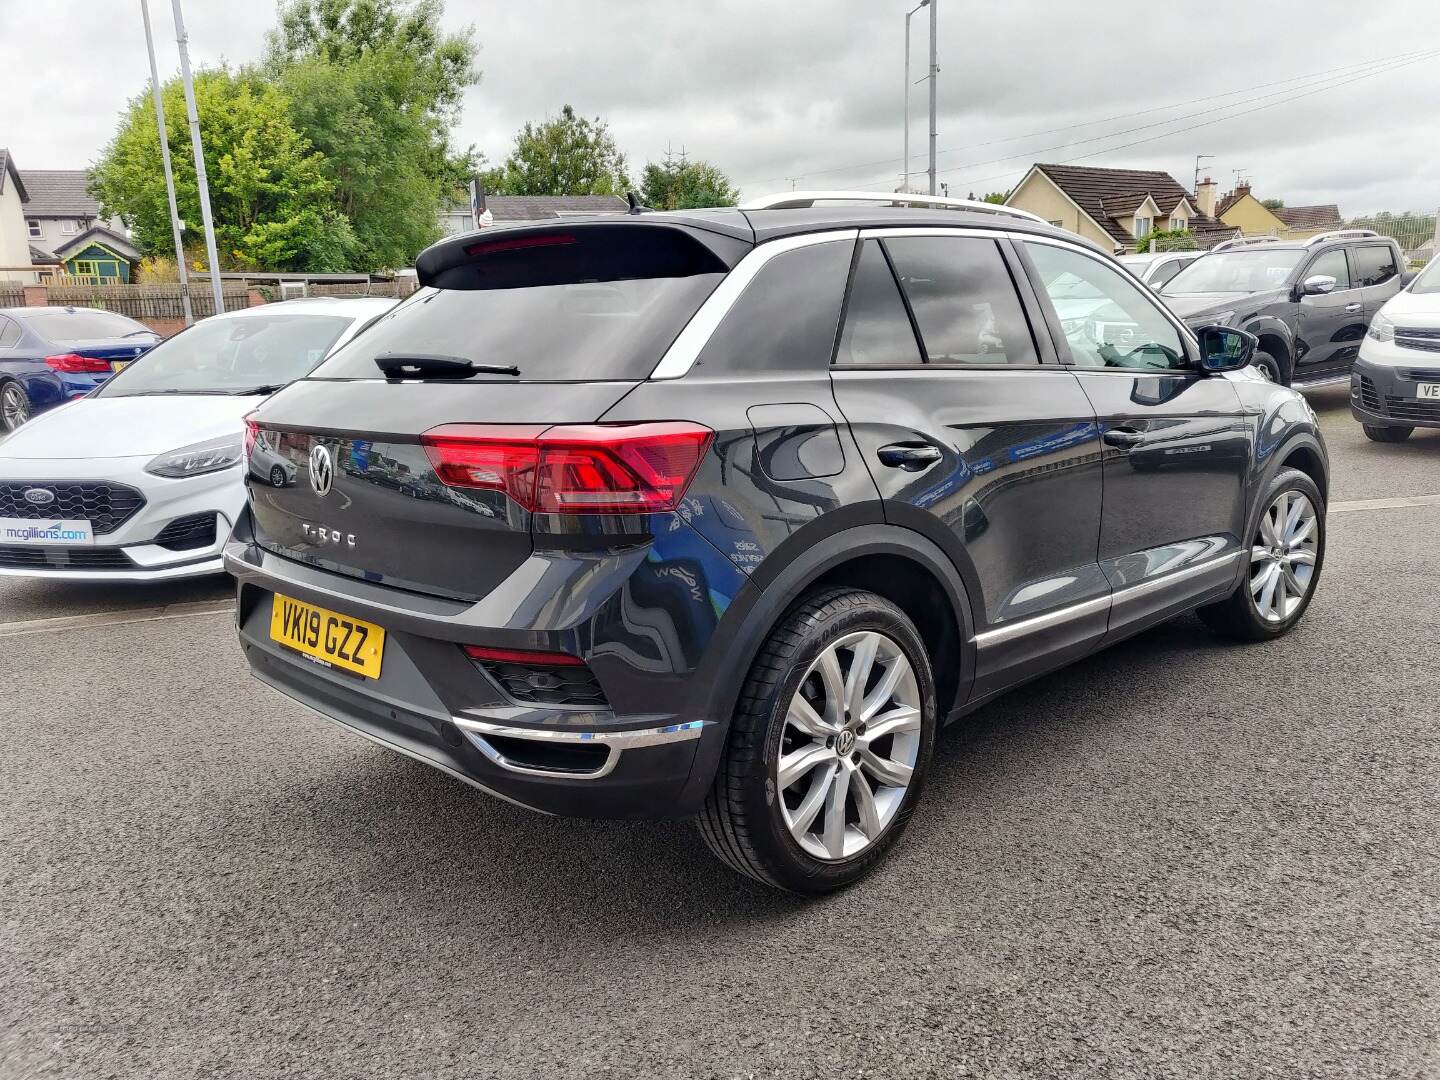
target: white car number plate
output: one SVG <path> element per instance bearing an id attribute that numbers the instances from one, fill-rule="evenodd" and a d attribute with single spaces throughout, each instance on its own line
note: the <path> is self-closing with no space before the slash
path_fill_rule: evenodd
<path id="1" fill-rule="evenodd" d="M 1421 399 L 1431 399 L 1440 400 L 1440 383 L 1421 383 L 1417 385 L 1417 397 Z"/>
<path id="2" fill-rule="evenodd" d="M 86 520 L 71 520 L 47 518 L 0 518 L 0 545 L 41 546 L 94 545 L 94 537 L 91 522 Z"/>

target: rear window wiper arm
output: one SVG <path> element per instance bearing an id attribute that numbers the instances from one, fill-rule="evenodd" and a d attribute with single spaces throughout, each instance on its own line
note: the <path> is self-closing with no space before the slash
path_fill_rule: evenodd
<path id="1" fill-rule="evenodd" d="M 463 379 L 478 374 L 498 374 L 516 376 L 520 374 L 519 368 L 513 365 L 497 365 L 477 363 L 467 358 L 442 354 L 400 353 L 385 353 L 375 356 L 376 366 L 389 378 L 421 378 L 426 377 Z"/>

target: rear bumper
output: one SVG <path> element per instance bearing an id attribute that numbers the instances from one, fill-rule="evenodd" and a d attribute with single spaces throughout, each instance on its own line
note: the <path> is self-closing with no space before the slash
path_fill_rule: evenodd
<path id="1" fill-rule="evenodd" d="M 713 631 L 698 618 L 694 576 L 660 573 L 678 557 L 674 544 L 692 552 L 706 543 L 684 528 L 640 548 L 581 558 L 564 553 L 537 553 L 489 596 L 474 602 L 416 593 L 340 574 L 276 555 L 251 542 L 249 515 L 244 515 L 225 551 L 225 567 L 238 581 L 237 619 L 241 644 L 253 672 L 263 682 L 347 728 L 510 801 L 544 812 L 569 816 L 661 818 L 695 813 L 710 785 L 699 762 L 714 762 L 711 744 L 725 737 L 714 681 L 717 650 L 707 648 Z M 276 593 L 381 626 L 387 634 L 379 677 L 367 678 L 317 663 L 269 637 Z M 533 697 L 523 701 L 460 648 L 464 644 L 565 653 L 582 658 L 602 695 L 590 704 L 546 704 Z M 703 573 L 702 612 L 714 612 L 722 568 Z M 576 594 L 587 598 L 583 604 L 557 602 Z"/>
<path id="2" fill-rule="evenodd" d="M 496 797 L 539 812 L 563 816 L 653 818 L 693 812 L 677 802 L 690 771 L 703 727 L 697 723 L 682 731 L 649 729 L 621 732 L 575 728 L 562 734 L 573 740 L 596 738 L 613 740 L 603 771 L 588 776 L 548 773 L 510 766 L 485 736 L 499 730 L 541 739 L 556 738 L 557 732 L 485 720 L 429 714 L 341 683 L 343 677 L 320 672 L 305 660 L 282 655 L 277 647 L 254 640 L 242 627 L 241 642 L 256 678 L 307 709 L 377 744 L 431 766 Z"/>

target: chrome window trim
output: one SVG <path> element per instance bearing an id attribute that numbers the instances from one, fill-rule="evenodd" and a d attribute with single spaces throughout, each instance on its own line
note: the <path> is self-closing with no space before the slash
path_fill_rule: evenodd
<path id="1" fill-rule="evenodd" d="M 746 254 L 720 283 L 673 342 L 649 376 L 649 380 L 666 380 L 682 377 L 691 369 L 711 337 L 752 281 L 771 260 L 789 252 L 816 245 L 857 240 L 859 229 L 850 228 L 789 236 L 759 244 Z"/>
<path id="2" fill-rule="evenodd" d="M 452 715 L 451 720 L 489 760 L 508 771 L 530 775 L 555 777 L 560 776 L 588 780 L 601 778 L 612 772 L 624 750 L 663 745 L 698 738 L 710 721 L 693 721 L 654 728 L 611 731 L 555 728 L 543 729 L 518 727 Z M 607 757 L 598 769 L 588 771 L 538 768 L 513 762 L 497 749 L 485 736 L 496 736 L 539 742 L 556 742 L 572 744 L 597 744 L 607 747 Z"/>
<path id="3" fill-rule="evenodd" d="M 1184 581 L 1208 571 L 1219 569 L 1239 559 L 1244 552 L 1238 549 L 1219 556 L 1143 581 L 1114 592 L 1036 616 L 1000 626 L 974 635 L 974 643 L 980 648 L 992 647 L 1087 616 Z"/>

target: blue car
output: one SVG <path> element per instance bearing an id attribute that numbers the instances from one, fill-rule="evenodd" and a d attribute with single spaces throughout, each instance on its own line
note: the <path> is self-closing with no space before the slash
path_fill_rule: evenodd
<path id="1" fill-rule="evenodd" d="M 7 434 L 41 411 L 88 393 L 116 372 L 159 342 L 161 336 L 133 319 L 105 310 L 80 307 L 31 307 L 0 309 L 0 435 Z"/>

